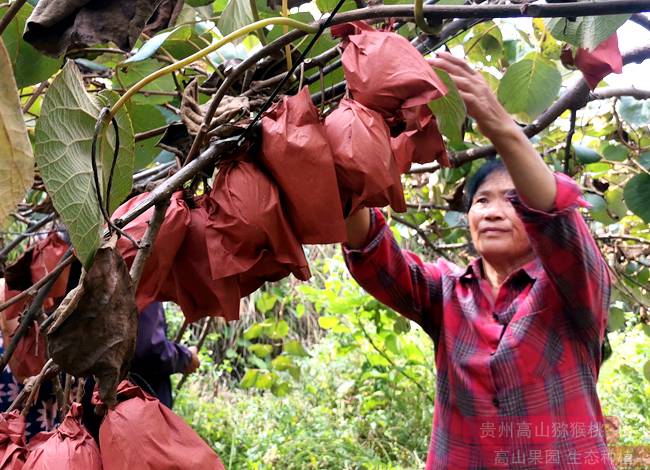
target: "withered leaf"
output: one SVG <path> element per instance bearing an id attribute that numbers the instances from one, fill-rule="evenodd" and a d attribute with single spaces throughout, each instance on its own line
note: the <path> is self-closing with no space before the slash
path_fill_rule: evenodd
<path id="1" fill-rule="evenodd" d="M 181 118 L 191 135 L 196 135 L 201 127 L 206 113 L 210 105 L 210 101 L 204 104 L 200 105 L 198 99 L 198 82 L 194 79 L 184 90 L 181 106 Z M 250 110 L 250 106 L 249 99 L 244 96 L 232 96 L 226 95 L 220 102 L 210 125 L 210 130 L 218 126 L 243 117 L 247 117 Z"/>
<path id="2" fill-rule="evenodd" d="M 72 48 L 81 47 L 109 42 L 115 43 L 123 50 L 130 51 L 161 0 L 40 0 L 27 22 L 24 34 L 24 40 L 37 49 L 49 55 L 58 56 Z"/>
<path id="3" fill-rule="evenodd" d="M 47 332 L 49 356 L 67 373 L 76 376 L 94 375 L 99 383 L 101 399 L 111 407 L 116 401 L 116 387 L 128 371 L 129 365 L 134 353 L 137 328 L 137 310 L 135 300 L 135 293 L 127 267 L 121 256 L 110 245 L 99 248 L 92 267 L 82 278 L 80 285 L 69 293 L 55 313 L 57 319 Z"/>

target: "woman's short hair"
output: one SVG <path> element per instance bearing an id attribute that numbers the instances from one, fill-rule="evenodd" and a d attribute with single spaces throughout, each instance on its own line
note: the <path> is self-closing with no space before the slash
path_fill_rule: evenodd
<path id="1" fill-rule="evenodd" d="M 475 174 L 471 176 L 465 186 L 464 195 L 464 201 L 465 211 L 469 212 L 474 196 L 487 177 L 496 172 L 507 171 L 507 170 L 502 160 L 498 158 L 493 158 L 486 161 L 478 170 Z"/>

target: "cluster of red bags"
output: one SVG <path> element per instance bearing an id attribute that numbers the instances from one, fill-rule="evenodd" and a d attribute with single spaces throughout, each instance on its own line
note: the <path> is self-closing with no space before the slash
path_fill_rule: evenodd
<path id="1" fill-rule="evenodd" d="M 57 232 L 52 232 L 45 238 L 29 246 L 18 260 L 7 268 L 5 275 L 4 296 L 4 301 L 8 301 L 43 278 L 57 266 L 68 248 L 68 244 L 61 238 Z M 45 363 L 45 347 L 44 336 L 40 334 L 38 323 L 34 323 L 20 340 L 9 362 L 9 366 L 14 376 L 21 381 L 27 377 L 35 375 L 40 371 Z M 1 312 L 0 317 L 6 348 L 18 325 L 20 315 L 31 303 L 32 297 L 28 296 Z M 43 308 L 47 311 L 53 308 L 66 294 L 70 268 L 68 265 L 63 271 L 53 286 L 43 304 Z"/>
<path id="2" fill-rule="evenodd" d="M 285 217 L 276 186 L 259 168 L 242 156 L 225 164 L 219 169 L 213 189 L 210 194 L 185 200 L 181 191 L 174 194 L 145 266 L 136 294 L 136 301 L 139 312 L 153 301 L 173 301 L 179 305 L 188 321 L 194 321 L 206 316 L 220 316 L 228 320 L 239 319 L 239 299 L 256 290 L 266 281 L 276 281 L 292 273 L 301 280 L 307 280 L 310 276 L 308 265 L 301 247 Z M 137 240 L 142 238 L 153 213 L 153 207 L 125 226 L 124 230 Z M 130 267 L 138 250 L 127 238 L 121 237 L 116 247 Z M 119 218 L 148 197 L 146 193 L 130 200 L 116 210 L 113 217 Z"/>
<path id="3" fill-rule="evenodd" d="M 262 119 L 262 147 L 259 159 L 278 184 L 287 207 L 289 218 L 301 243 L 327 243 L 344 241 L 343 216 L 353 213 L 361 207 L 389 206 L 400 213 L 406 210 L 400 176 L 413 162 L 422 163 L 438 160 L 443 165 L 449 165 L 443 141 L 428 103 L 446 93 L 446 87 L 416 49 L 403 37 L 395 33 L 376 30 L 362 21 L 332 27 L 332 35 L 343 38 L 343 66 L 351 99 L 344 99 L 322 124 L 306 87 L 295 96 L 285 97 Z"/>
<path id="4" fill-rule="evenodd" d="M 129 470 L 135 468 L 146 470 L 206 469 L 217 470 L 225 469 L 217 454 L 202 440 L 190 426 L 157 399 L 145 393 L 138 387 L 123 381 L 118 388 L 118 404 L 112 409 L 108 409 L 99 429 L 99 445 L 83 425 L 81 404 L 73 403 L 69 412 L 56 430 L 37 434 L 27 444 L 25 437 L 25 421 L 18 411 L 0 414 L 0 469 L 7 470 Z M 100 404 L 97 391 L 93 396 L 93 404 Z"/>
<path id="5" fill-rule="evenodd" d="M 184 199 L 182 191 L 174 194 L 144 270 L 136 295 L 139 310 L 153 301 L 175 301 L 190 322 L 205 316 L 221 316 L 229 320 L 238 318 L 240 298 L 251 293 L 267 281 L 276 281 L 291 274 L 305 281 L 310 275 L 301 244 L 346 242 L 345 217 L 364 206 L 390 206 L 401 213 L 406 210 L 400 175 L 414 162 L 447 161 L 443 142 L 428 103 L 446 93 L 446 88 L 420 54 L 407 40 L 395 33 L 378 31 L 361 22 L 335 27 L 333 33 L 344 38 L 343 64 L 352 99 L 344 99 L 323 123 L 306 86 L 297 95 L 284 97 L 262 118 L 262 146 L 254 162 L 245 154 L 220 164 L 211 192 L 198 198 Z M 153 207 L 123 228 L 137 241 L 143 237 L 153 212 Z M 127 238 L 121 238 L 116 246 L 130 266 L 138 250 Z M 144 194 L 124 203 L 112 217 L 119 218 L 138 205 L 148 194 Z"/>

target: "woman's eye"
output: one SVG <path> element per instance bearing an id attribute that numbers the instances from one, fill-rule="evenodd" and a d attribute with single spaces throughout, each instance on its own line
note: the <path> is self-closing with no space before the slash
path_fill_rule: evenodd
<path id="1" fill-rule="evenodd" d="M 487 198 L 485 197 L 480 197 L 476 199 L 475 203 L 485 203 L 487 202 Z"/>

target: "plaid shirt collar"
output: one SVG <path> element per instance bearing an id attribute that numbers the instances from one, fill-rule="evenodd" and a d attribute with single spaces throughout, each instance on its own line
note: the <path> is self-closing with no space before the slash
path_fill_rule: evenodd
<path id="1" fill-rule="evenodd" d="M 540 258 L 536 257 L 512 273 L 507 280 L 523 275 L 527 276 L 531 280 L 535 280 L 540 277 L 543 270 Z M 479 257 L 470 262 L 467 266 L 465 270 L 461 271 L 460 275 L 458 276 L 460 280 L 466 280 L 479 279 L 483 278 L 482 259 Z"/>

